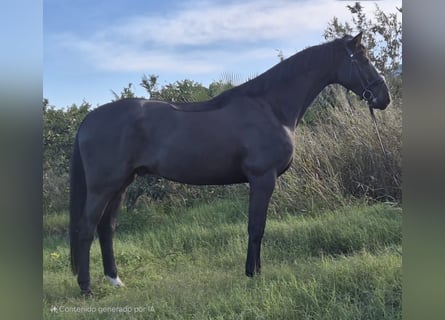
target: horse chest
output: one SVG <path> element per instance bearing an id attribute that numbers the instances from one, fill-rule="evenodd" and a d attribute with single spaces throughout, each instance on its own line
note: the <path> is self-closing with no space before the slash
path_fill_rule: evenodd
<path id="1" fill-rule="evenodd" d="M 286 129 L 282 129 L 274 131 L 264 132 L 260 133 L 253 139 L 249 139 L 246 143 L 246 155 L 244 163 L 244 166 L 246 170 L 254 174 L 260 174 L 269 170 L 275 170 L 279 174 L 285 171 L 289 166 L 292 161 L 294 148 L 292 137 L 292 133 Z"/>

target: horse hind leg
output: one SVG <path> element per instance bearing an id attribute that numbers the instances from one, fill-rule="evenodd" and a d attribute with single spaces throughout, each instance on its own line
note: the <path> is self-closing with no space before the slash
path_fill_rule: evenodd
<path id="1" fill-rule="evenodd" d="M 113 237 L 116 226 L 116 221 L 124 193 L 120 192 L 112 198 L 112 199 L 108 204 L 98 226 L 97 231 L 99 236 L 104 272 L 105 277 L 109 280 L 112 285 L 116 287 L 124 286 L 124 284 L 119 277 L 117 273 L 117 268 L 114 255 L 113 246 Z"/>
<path id="2" fill-rule="evenodd" d="M 85 206 L 85 211 L 83 216 L 79 223 L 78 230 L 79 230 L 78 241 L 78 261 L 79 263 L 78 282 L 82 294 L 87 295 L 91 295 L 90 284 L 90 274 L 89 270 L 90 264 L 90 250 L 92 242 L 93 241 L 96 228 L 102 216 L 108 201 L 107 195 L 101 195 L 89 193 L 87 195 L 87 200 Z"/>

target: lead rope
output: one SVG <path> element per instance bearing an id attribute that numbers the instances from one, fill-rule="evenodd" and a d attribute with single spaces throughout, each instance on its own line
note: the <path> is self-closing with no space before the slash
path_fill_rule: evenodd
<path id="1" fill-rule="evenodd" d="M 381 148 L 386 159 L 387 157 L 387 153 L 383 145 L 381 137 L 379 131 L 376 118 L 374 112 L 374 111 L 372 107 L 369 107 L 370 112 L 373 122 L 378 138 Z"/>

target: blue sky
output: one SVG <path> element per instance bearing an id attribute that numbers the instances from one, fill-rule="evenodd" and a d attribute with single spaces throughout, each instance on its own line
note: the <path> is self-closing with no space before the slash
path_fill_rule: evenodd
<path id="1" fill-rule="evenodd" d="M 190 79 L 206 85 L 221 78 L 224 73 L 234 73 L 243 79 L 255 74 L 259 74 L 278 63 L 277 49 L 281 49 L 286 57 L 306 47 L 323 42 L 322 33 L 334 15 L 344 22 L 351 17 L 345 6 L 355 1 L 315 0 L 249 0 L 243 1 L 221 0 L 157 0 L 151 1 L 133 0 L 43 0 L 43 33 L 44 37 L 43 94 L 53 106 L 64 107 L 85 100 L 94 106 L 109 102 L 113 97 L 111 89 L 118 93 L 131 82 L 134 86 L 137 95 L 145 95 L 144 89 L 138 86 L 143 75 L 157 74 L 161 85 L 179 80 Z M 385 0 L 377 3 L 386 12 L 395 12 L 402 4 L 402 0 Z M 375 10 L 375 1 L 361 2 L 370 13 Z"/>

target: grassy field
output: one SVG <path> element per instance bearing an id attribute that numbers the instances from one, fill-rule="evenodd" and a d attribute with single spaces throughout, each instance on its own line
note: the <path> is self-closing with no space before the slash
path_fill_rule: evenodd
<path id="1" fill-rule="evenodd" d="M 401 231 L 402 212 L 400 208 L 384 205 L 348 207 L 341 210 L 301 215 L 291 214 L 269 215 L 262 249 L 263 273 L 252 280 L 243 275 L 247 242 L 246 201 L 219 201 L 191 208 L 165 209 L 161 206 L 153 206 L 148 210 L 122 214 L 115 240 L 115 252 L 121 279 L 127 284 L 125 288 L 113 288 L 104 280 L 98 240 L 94 242 L 91 253 L 91 278 L 94 297 L 86 299 L 80 296 L 76 280 L 70 272 L 67 230 L 67 214 L 44 215 L 44 276 L 44 319 L 342 319 L 401 319 L 402 272 Z"/>

